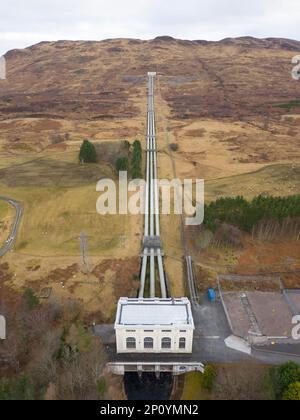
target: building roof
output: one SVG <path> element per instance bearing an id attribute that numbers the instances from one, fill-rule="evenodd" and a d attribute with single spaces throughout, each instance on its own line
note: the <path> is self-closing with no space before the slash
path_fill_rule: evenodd
<path id="1" fill-rule="evenodd" d="M 121 298 L 119 302 L 116 322 L 116 326 L 185 326 L 194 327 L 193 319 L 189 300 L 187 298 L 177 299 L 133 299 Z"/>

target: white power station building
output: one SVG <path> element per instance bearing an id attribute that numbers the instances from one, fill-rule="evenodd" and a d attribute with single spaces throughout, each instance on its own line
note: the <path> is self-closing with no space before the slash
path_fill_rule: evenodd
<path id="1" fill-rule="evenodd" d="M 195 329 L 193 319 L 190 302 L 187 298 L 175 299 L 135 299 L 121 298 L 119 302 L 115 326 L 117 347 L 117 354 L 126 353 L 192 353 L 193 345 L 193 334 Z"/>

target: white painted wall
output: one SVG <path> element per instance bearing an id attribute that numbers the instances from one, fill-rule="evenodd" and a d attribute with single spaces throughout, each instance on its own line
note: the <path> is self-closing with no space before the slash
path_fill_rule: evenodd
<path id="1" fill-rule="evenodd" d="M 189 326 L 183 326 L 180 328 L 172 328 L 157 326 L 138 327 L 138 328 L 133 329 L 122 327 L 116 327 L 117 353 L 165 353 L 170 354 L 179 353 L 183 354 L 192 353 L 193 343 L 193 329 Z M 154 349 L 144 349 L 144 340 L 146 337 L 153 338 L 154 342 Z M 136 349 L 127 349 L 126 344 L 126 339 L 131 337 L 136 339 Z M 171 338 L 171 349 L 162 349 L 161 344 L 163 338 Z M 186 349 L 180 349 L 179 347 L 180 338 L 186 338 Z M 172 332 L 163 332 L 166 330 L 170 331 Z M 179 331 L 185 330 L 185 333 Z M 147 332 L 151 330 L 154 332 Z M 136 332 L 130 332 L 134 330 Z"/>
<path id="2" fill-rule="evenodd" d="M 6 321 L 4 317 L 0 315 L 0 338 L 1 340 L 5 340 L 6 338 Z"/>

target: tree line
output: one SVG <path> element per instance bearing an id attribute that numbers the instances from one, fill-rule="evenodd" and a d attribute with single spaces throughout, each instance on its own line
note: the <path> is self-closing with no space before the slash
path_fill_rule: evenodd
<path id="1" fill-rule="evenodd" d="M 9 332 L 7 339 L 0 343 L 0 400 L 39 400 L 46 399 L 69 400 L 93 400 L 102 399 L 106 391 L 106 382 L 105 372 L 106 356 L 104 348 L 100 340 L 90 334 L 83 321 L 84 315 L 84 308 L 80 301 L 72 299 L 63 305 L 53 296 L 46 302 L 42 302 L 32 289 L 26 289 L 23 294 L 15 293 L 13 302 L 0 302 L 0 311 L 7 319 L 7 328 Z"/>
<path id="2" fill-rule="evenodd" d="M 126 171 L 130 172 L 131 178 L 134 179 L 138 179 L 142 178 L 142 157 L 143 155 L 141 142 L 137 140 L 131 145 L 128 141 L 124 141 L 125 148 L 126 152 L 123 156 L 118 157 L 115 163 L 115 167 L 118 174 L 121 171 Z M 98 161 L 97 151 L 93 143 L 88 140 L 84 140 L 81 146 L 79 154 L 79 162 L 83 164 L 90 163 L 97 163 Z"/>
<path id="3" fill-rule="evenodd" d="M 284 197 L 264 196 L 260 195 L 250 201 L 246 200 L 242 195 L 234 198 L 225 197 L 205 205 L 205 218 L 204 223 L 205 227 L 215 233 L 219 221 L 233 225 L 246 232 L 250 233 L 264 221 L 269 223 L 272 221 L 281 224 L 288 219 L 296 219 L 300 217 L 300 195 Z"/>
<path id="4" fill-rule="evenodd" d="M 118 174 L 121 171 L 129 171 L 132 179 L 138 179 L 142 178 L 142 149 L 140 141 L 136 140 L 132 146 L 126 140 L 125 144 L 128 152 L 128 156 L 123 156 L 118 158 L 116 162 L 116 170 Z"/>

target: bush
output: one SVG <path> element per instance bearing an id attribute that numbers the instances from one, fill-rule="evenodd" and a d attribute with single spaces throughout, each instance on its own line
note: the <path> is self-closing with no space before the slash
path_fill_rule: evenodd
<path id="1" fill-rule="evenodd" d="M 0 400 L 34 400 L 34 388 L 30 380 L 27 376 L 23 375 L 17 379 L 10 379 L 12 380 L 2 379 L 0 381 Z"/>
<path id="2" fill-rule="evenodd" d="M 215 369 L 213 366 L 209 365 L 205 368 L 202 379 L 202 384 L 203 388 L 209 391 L 211 391 L 213 387 L 217 374 Z"/>
<path id="3" fill-rule="evenodd" d="M 32 289 L 28 288 L 27 288 L 24 293 L 23 296 L 25 303 L 26 306 L 28 310 L 33 310 L 39 307 L 40 304 L 39 299 L 33 291 Z"/>
<path id="4" fill-rule="evenodd" d="M 106 387 L 106 382 L 104 378 L 103 378 L 99 380 L 97 384 L 98 391 L 101 399 L 102 398 L 103 398 L 106 392 L 107 386 Z"/>
<path id="5" fill-rule="evenodd" d="M 95 147 L 90 141 L 86 140 L 84 140 L 84 141 L 82 144 L 79 155 L 79 161 L 82 163 L 97 163 L 98 159 L 97 154 Z"/>
<path id="6" fill-rule="evenodd" d="M 125 140 L 124 141 L 124 145 L 126 150 L 129 151 L 131 146 L 129 141 Z"/>
<path id="7" fill-rule="evenodd" d="M 300 366 L 296 363 L 292 362 L 288 362 L 280 366 L 272 368 L 269 373 L 270 379 L 274 394 L 276 399 L 282 399 L 286 392 L 288 392 L 290 385 L 295 383 L 300 382 Z"/>
<path id="8" fill-rule="evenodd" d="M 284 393 L 283 398 L 283 400 L 291 400 L 300 401 L 300 382 L 296 382 L 291 384 L 290 383 L 288 390 Z"/>
<path id="9" fill-rule="evenodd" d="M 169 146 L 171 150 L 171 151 L 175 152 L 179 150 L 179 145 L 177 143 L 173 143 Z"/>

